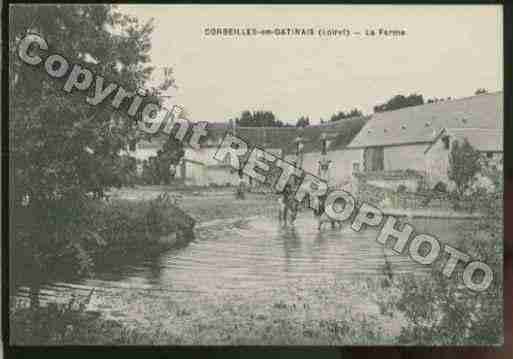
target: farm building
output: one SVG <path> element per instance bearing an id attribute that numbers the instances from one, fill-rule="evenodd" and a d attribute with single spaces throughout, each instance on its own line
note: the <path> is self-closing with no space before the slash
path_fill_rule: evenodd
<path id="1" fill-rule="evenodd" d="M 495 162 L 497 166 L 502 166 L 503 140 L 503 92 L 497 92 L 459 99 L 404 108 L 398 110 L 374 114 L 372 118 L 347 147 L 345 157 L 351 159 L 351 168 L 353 172 L 399 172 L 403 170 L 413 170 L 411 178 L 401 179 L 416 182 L 419 173 L 431 187 L 438 182 L 448 182 L 447 173 L 450 152 L 454 141 L 462 141 L 466 138 L 476 149 L 483 153 L 483 157 Z M 395 185 L 404 184 L 414 190 L 417 185 L 401 183 L 398 177 Z M 381 186 L 389 186 L 391 179 L 383 179 Z"/>
<path id="2" fill-rule="evenodd" d="M 302 169 L 319 176 L 322 159 L 330 163 L 325 178 L 331 186 L 354 182 L 355 174 L 367 174 L 367 180 L 377 186 L 395 188 L 402 184 L 414 192 L 422 183 L 432 187 L 439 182 L 448 182 L 447 173 L 450 152 L 454 141 L 468 140 L 470 144 L 483 153 L 483 158 L 498 168 L 502 168 L 503 138 L 503 92 L 497 92 L 448 101 L 427 104 L 374 114 L 370 117 L 357 117 L 304 128 L 288 127 L 233 127 L 226 123 L 209 123 L 207 127 L 208 135 L 201 144 L 201 149 L 186 148 L 184 157 L 177 169 L 177 177 L 190 185 L 237 184 L 240 180 L 238 172 L 225 163 L 220 163 L 213 157 L 227 132 L 233 133 L 251 146 L 257 146 L 288 160 L 295 159 L 298 139 L 302 144 L 303 160 Z M 138 144 L 133 156 L 141 160 L 154 156 L 161 147 L 162 139 Z M 253 184 L 250 178 L 244 178 L 248 184 Z"/>
<path id="3" fill-rule="evenodd" d="M 240 180 L 238 173 L 227 164 L 218 162 L 214 156 L 225 135 L 229 132 L 246 141 L 249 146 L 257 146 L 281 158 L 284 157 L 289 159 L 295 155 L 295 141 L 299 136 L 304 143 L 304 168 L 314 174 L 318 174 L 319 161 L 321 158 L 322 134 L 328 134 L 328 156 L 330 151 L 344 148 L 368 119 L 368 117 L 358 117 L 356 118 L 314 126 L 309 126 L 304 128 L 288 127 L 242 127 L 232 128 L 228 123 L 209 123 L 207 127 L 208 136 L 201 142 L 201 149 L 185 148 L 185 155 L 177 169 L 176 177 L 182 180 L 189 185 L 206 185 L 215 184 L 219 185 L 232 184 L 238 184 Z M 163 138 L 155 138 L 152 142 L 142 141 L 137 144 L 134 151 L 129 153 L 140 162 L 156 155 L 158 150 L 162 147 Z M 242 179 L 250 185 L 256 184 L 249 178 Z"/>

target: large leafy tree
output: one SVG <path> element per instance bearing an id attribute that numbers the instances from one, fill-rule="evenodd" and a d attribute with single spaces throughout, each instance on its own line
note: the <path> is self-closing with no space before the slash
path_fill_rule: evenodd
<path id="1" fill-rule="evenodd" d="M 48 42 L 48 54 L 60 53 L 71 64 L 78 64 L 105 78 L 104 87 L 112 81 L 130 92 L 143 88 L 153 70 L 148 64 L 152 23 L 140 23 L 136 18 L 122 14 L 115 7 L 108 5 L 32 5 L 10 7 L 9 50 L 9 133 L 10 187 L 12 242 L 18 264 L 23 265 L 23 275 L 28 276 L 34 273 L 46 275 L 71 252 L 76 260 L 74 266 L 78 272 L 91 266 L 86 254 L 87 242 L 98 238 L 84 223 L 85 206 L 89 200 L 91 192 L 101 196 L 105 188 L 122 185 L 126 178 L 127 160 L 123 155 L 129 143 L 138 137 L 136 118 L 125 116 L 127 103 L 116 111 L 111 105 L 113 93 L 101 104 L 92 107 L 84 99 L 94 91 L 94 80 L 89 91 L 76 91 L 69 94 L 61 89 L 67 76 L 54 80 L 46 72 L 43 64 L 32 66 L 22 62 L 17 53 L 18 42 L 29 32 L 36 32 Z M 154 99 L 160 89 L 149 91 L 148 99 Z"/>
<path id="2" fill-rule="evenodd" d="M 118 157 L 136 134 L 136 122 L 124 114 L 125 107 L 115 111 L 111 104 L 113 94 L 97 107 L 86 104 L 85 97 L 88 93 L 75 92 L 70 95 L 62 90 L 64 80 L 53 80 L 46 72 L 42 64 L 35 67 L 22 63 L 17 54 L 17 42 L 28 32 L 36 32 L 45 38 L 49 45 L 48 53 L 59 53 L 71 63 L 76 63 L 88 68 L 95 74 L 104 76 L 106 81 L 113 81 L 130 91 L 143 87 L 153 68 L 144 66 L 149 60 L 147 52 L 150 48 L 149 36 L 152 30 L 151 23 L 141 24 L 134 18 L 121 14 L 108 5 L 42 5 L 38 6 L 14 6 L 10 12 L 10 153 L 13 167 L 14 185 L 14 199 L 19 201 L 27 194 L 33 203 L 67 198 L 75 200 L 92 190 L 99 190 L 119 183 Z"/>

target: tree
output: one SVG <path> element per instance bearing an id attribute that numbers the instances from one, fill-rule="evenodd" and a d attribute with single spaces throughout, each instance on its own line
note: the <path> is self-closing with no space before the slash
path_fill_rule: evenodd
<path id="1" fill-rule="evenodd" d="M 479 88 L 475 91 L 475 95 L 485 94 L 489 92 L 484 88 Z"/>
<path id="2" fill-rule="evenodd" d="M 335 122 L 344 119 L 346 119 L 354 117 L 360 117 L 363 115 L 361 111 L 356 108 L 355 108 L 350 111 L 351 112 L 344 113 L 343 111 L 339 111 L 338 113 L 332 115 L 330 119 L 331 122 Z"/>
<path id="3" fill-rule="evenodd" d="M 456 183 L 456 189 L 457 193 L 460 198 L 464 195 L 466 191 L 472 184 L 474 177 L 481 169 L 481 164 L 479 151 L 472 147 L 470 143 L 465 138 L 461 146 L 458 141 L 454 141 L 449 158 L 448 178 Z"/>
<path id="4" fill-rule="evenodd" d="M 246 127 L 283 127 L 284 125 L 281 121 L 277 119 L 275 115 L 270 111 L 255 111 L 251 112 L 246 110 L 242 112 L 240 118 L 236 118 L 235 122 L 237 126 Z"/>
<path id="5" fill-rule="evenodd" d="M 168 136 L 165 143 L 163 145 L 162 149 L 157 152 L 157 156 L 154 158 L 155 164 L 155 172 L 154 177 L 156 182 L 151 184 L 169 184 L 172 176 L 171 171 L 171 166 L 176 166 L 180 161 L 185 154 L 182 142 L 178 140 L 173 136 Z"/>
<path id="6" fill-rule="evenodd" d="M 424 104 L 424 100 L 422 95 L 414 94 L 410 94 L 409 96 L 397 95 L 393 97 L 385 103 L 374 106 L 374 112 L 377 113 L 388 111 L 396 110 L 401 108 L 420 105 Z"/>
<path id="7" fill-rule="evenodd" d="M 108 100 L 94 107 L 85 102 L 86 93 L 77 92 L 69 94 L 62 90 L 64 79 L 54 79 L 47 74 L 43 64 L 32 66 L 23 63 L 17 55 L 17 43 L 28 31 L 40 34 L 49 42 L 48 54 L 57 53 L 65 57 L 70 64 L 79 64 L 104 77 L 106 83 L 114 82 L 126 89 L 134 91 L 144 87 L 152 71 L 148 65 L 152 22 L 142 24 L 136 18 L 121 14 L 115 7 L 107 5 L 34 5 L 10 7 L 9 48 L 9 119 L 11 216 L 13 223 L 14 263 L 27 263 L 23 275 L 46 277 L 69 257 L 73 258 L 71 271 L 76 273 L 91 270 L 91 261 L 87 254 L 87 241 L 95 240 L 94 229 L 87 228 L 85 215 L 91 192 L 101 198 L 105 189 L 123 184 L 126 180 L 126 172 L 132 165 L 123 160 L 123 154 L 131 141 L 138 136 L 137 122 L 125 116 L 127 104 L 115 111 Z M 160 89 L 152 89 L 149 97 L 159 95 Z"/>
<path id="8" fill-rule="evenodd" d="M 302 116 L 297 120 L 296 125 L 296 127 L 305 127 L 310 125 L 310 121 L 309 117 Z"/>
<path id="9" fill-rule="evenodd" d="M 333 145 L 338 148 L 342 148 L 348 145 L 353 139 L 360 131 L 367 121 L 369 117 L 355 117 L 349 118 L 344 120 L 344 126 L 337 130 L 338 133 L 334 140 Z"/>

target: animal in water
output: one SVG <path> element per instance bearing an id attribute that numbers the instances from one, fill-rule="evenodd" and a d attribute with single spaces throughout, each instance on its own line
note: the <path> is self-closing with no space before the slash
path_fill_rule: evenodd
<path id="1" fill-rule="evenodd" d="M 330 223 L 331 224 L 331 228 L 334 229 L 336 224 L 337 225 L 338 225 L 340 229 L 342 226 L 342 222 L 331 218 L 326 214 L 325 209 L 325 201 L 327 197 L 328 196 L 321 196 L 323 197 L 319 197 L 319 205 L 317 209 L 315 210 L 314 208 L 314 217 L 316 217 L 318 221 L 318 230 L 320 231 L 322 227 L 322 224 L 326 223 Z"/>
<path id="2" fill-rule="evenodd" d="M 282 192 L 279 192 L 279 197 L 278 201 L 279 205 L 279 221 L 285 225 L 287 224 L 287 221 L 289 218 L 290 224 L 293 224 L 297 216 L 298 208 L 297 204 L 294 199 L 292 190 L 291 185 L 287 184 Z"/>
<path id="3" fill-rule="evenodd" d="M 285 225 L 286 225 L 288 220 L 290 224 L 294 223 L 297 216 L 297 207 L 294 203 L 289 200 L 287 200 L 286 196 L 280 196 L 278 199 L 279 208 L 278 217 L 279 221 Z"/>
<path id="4" fill-rule="evenodd" d="M 287 213 L 286 208 L 286 204 L 283 196 L 280 196 L 278 199 L 279 210 L 278 214 L 278 218 L 280 222 L 286 222 L 286 215 Z"/>

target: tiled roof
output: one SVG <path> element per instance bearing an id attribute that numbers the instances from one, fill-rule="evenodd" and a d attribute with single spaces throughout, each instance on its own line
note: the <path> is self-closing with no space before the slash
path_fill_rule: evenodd
<path id="1" fill-rule="evenodd" d="M 459 99 L 404 108 L 397 110 L 374 114 L 360 132 L 347 147 L 351 148 L 405 144 L 409 143 L 432 142 L 443 128 L 459 129 L 464 128 L 503 129 L 503 92 L 496 92 Z"/>
<path id="2" fill-rule="evenodd" d="M 303 140 L 305 152 L 321 151 L 321 139 L 322 133 L 326 133 L 331 140 L 330 150 L 346 146 L 353 139 L 347 131 L 348 124 L 360 121 L 367 121 L 369 117 L 358 117 L 303 128 L 291 127 L 235 127 L 235 134 L 236 136 L 247 141 L 250 146 L 257 146 L 268 149 L 282 149 L 284 154 L 294 153 L 295 147 L 294 141 L 300 134 Z M 227 132 L 231 131 L 231 126 L 227 123 L 208 123 L 207 128 L 207 137 L 203 139 L 202 146 L 217 146 L 222 140 Z M 150 141 L 140 141 L 137 148 L 160 148 L 165 138 L 165 135 L 155 137 Z"/>

